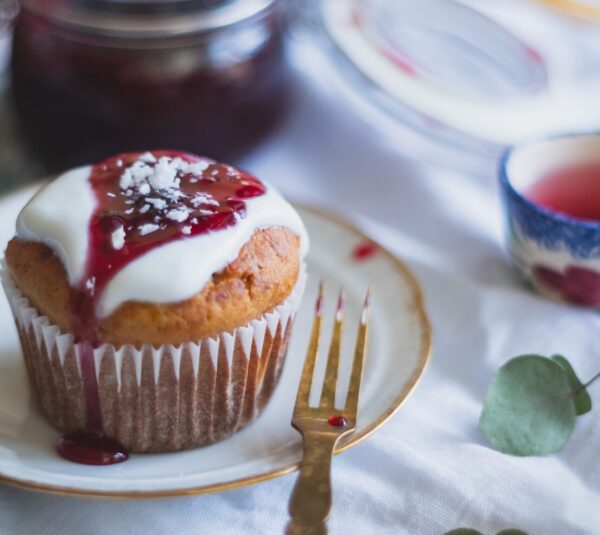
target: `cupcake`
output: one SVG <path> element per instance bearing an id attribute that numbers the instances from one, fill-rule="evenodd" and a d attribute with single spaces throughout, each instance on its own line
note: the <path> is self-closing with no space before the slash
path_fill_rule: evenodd
<path id="1" fill-rule="evenodd" d="M 62 175 L 38 192 L 19 214 L 15 236 L 8 244 L 1 278 L 15 318 L 30 381 L 46 417 L 67 435 L 66 443 L 85 450 L 93 436 L 106 447 L 138 452 L 165 452 L 191 448 L 224 439 L 256 418 L 269 400 L 280 373 L 288 345 L 293 319 L 302 295 L 305 278 L 303 259 L 309 243 L 300 216 L 273 187 L 231 166 L 186 153 L 157 151 L 121 154 L 93 166 L 80 167 Z"/>

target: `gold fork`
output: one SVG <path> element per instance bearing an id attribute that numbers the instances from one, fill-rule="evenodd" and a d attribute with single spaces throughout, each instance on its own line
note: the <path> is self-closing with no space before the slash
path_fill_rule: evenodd
<path id="1" fill-rule="evenodd" d="M 344 297 L 343 290 L 339 294 L 324 383 L 318 408 L 309 407 L 310 393 L 321 336 L 323 301 L 323 284 L 321 283 L 317 300 L 314 321 L 308 349 L 298 391 L 291 425 L 302 434 L 304 453 L 298 477 L 290 499 L 289 510 L 291 518 L 286 531 L 287 535 L 321 535 L 327 533 L 326 521 L 332 506 L 331 473 L 331 461 L 336 445 L 340 439 L 352 433 L 355 429 L 363 364 L 366 351 L 368 331 L 368 319 L 370 304 L 370 291 L 368 291 L 364 303 L 358 333 L 345 407 L 339 411 L 335 407 L 335 401 L 343 325 Z"/>

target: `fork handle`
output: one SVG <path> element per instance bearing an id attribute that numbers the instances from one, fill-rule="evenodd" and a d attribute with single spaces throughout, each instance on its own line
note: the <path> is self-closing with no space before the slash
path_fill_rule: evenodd
<path id="1" fill-rule="evenodd" d="M 340 436 L 328 436 L 318 433 L 303 433 L 304 454 L 297 480 L 290 499 L 289 508 L 291 520 L 286 529 L 286 535 L 327 535 L 326 521 L 329 515 L 332 505 L 331 474 L 331 461 L 336 444 Z"/>

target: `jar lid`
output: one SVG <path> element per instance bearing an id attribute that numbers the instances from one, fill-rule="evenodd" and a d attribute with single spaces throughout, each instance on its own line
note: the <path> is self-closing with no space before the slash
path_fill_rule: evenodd
<path id="1" fill-rule="evenodd" d="M 458 135 L 494 146 L 518 143 L 523 140 L 563 132 L 594 128 L 600 125 L 596 96 L 600 80 L 579 77 L 567 44 L 561 49 L 542 42 L 540 32 L 518 30 L 479 10 L 480 1 L 472 4 L 478 9 L 450 0 L 321 0 L 319 13 L 322 24 L 345 68 L 360 83 L 364 93 L 395 114 L 403 122 L 429 135 L 454 142 Z"/>
<path id="2" fill-rule="evenodd" d="M 221 29 L 258 15 L 278 0 L 21 0 L 23 9 L 50 19 L 56 24 L 92 34 L 124 38 L 145 38 L 172 37 Z"/>

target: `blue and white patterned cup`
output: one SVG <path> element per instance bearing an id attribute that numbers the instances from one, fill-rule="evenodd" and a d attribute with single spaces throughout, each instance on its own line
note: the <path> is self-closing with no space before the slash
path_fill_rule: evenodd
<path id="1" fill-rule="evenodd" d="M 518 272 L 540 292 L 550 297 L 594 308 L 600 308 L 600 222 L 579 219 L 548 210 L 527 199 L 524 194 L 535 182 L 550 171 L 578 164 L 600 163 L 600 134 L 582 134 L 554 138 L 508 149 L 501 158 L 499 176 L 505 212 L 507 249 L 511 260 Z"/>

